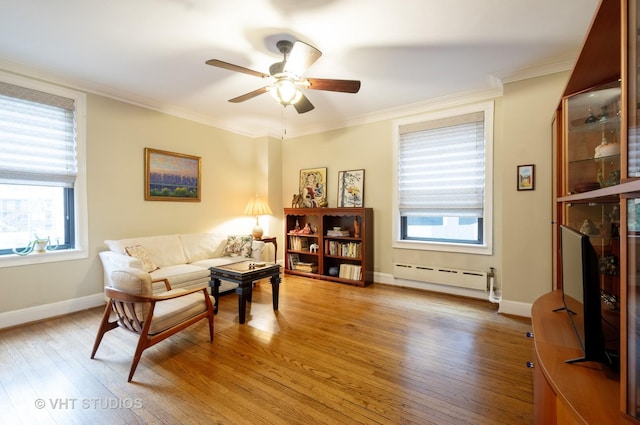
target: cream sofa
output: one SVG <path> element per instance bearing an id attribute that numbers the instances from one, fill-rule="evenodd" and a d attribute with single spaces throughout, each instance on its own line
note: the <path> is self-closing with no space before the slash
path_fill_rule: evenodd
<path id="1" fill-rule="evenodd" d="M 190 289 L 202 284 L 210 282 L 210 267 L 248 260 L 261 261 L 265 243 L 253 240 L 251 235 L 220 236 L 206 233 L 178 234 L 143 237 L 104 241 L 109 250 L 98 252 L 103 266 L 105 286 L 113 286 L 111 279 L 112 272 L 119 269 L 132 268 L 148 272 L 154 282 L 152 288 L 154 295 L 166 291 L 165 285 L 160 279 L 168 279 L 173 289 L 183 288 Z M 234 283 L 222 281 L 219 292 L 224 293 L 236 288 Z"/>

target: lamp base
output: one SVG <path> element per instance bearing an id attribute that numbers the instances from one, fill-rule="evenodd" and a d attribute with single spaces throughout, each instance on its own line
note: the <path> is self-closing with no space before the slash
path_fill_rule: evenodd
<path id="1" fill-rule="evenodd" d="M 253 229 L 252 233 L 254 240 L 261 240 L 262 237 L 264 232 L 263 233 L 263 229 L 258 225 L 256 225 Z"/>

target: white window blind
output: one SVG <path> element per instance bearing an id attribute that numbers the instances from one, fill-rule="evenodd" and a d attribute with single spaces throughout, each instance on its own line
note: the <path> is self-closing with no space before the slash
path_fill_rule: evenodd
<path id="1" fill-rule="evenodd" d="M 398 197 L 400 214 L 439 217 L 447 216 L 470 217 L 483 217 L 485 175 L 485 145 L 484 112 L 476 112 L 459 116 L 400 126 L 398 169 Z"/>
<path id="2" fill-rule="evenodd" d="M 74 100 L 2 82 L 0 82 L 0 183 L 9 184 L 41 185 L 67 187 L 73 187 L 77 172 L 75 145 Z"/>

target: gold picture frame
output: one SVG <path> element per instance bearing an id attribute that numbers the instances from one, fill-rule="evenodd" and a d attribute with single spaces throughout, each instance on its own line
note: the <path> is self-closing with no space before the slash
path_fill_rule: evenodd
<path id="1" fill-rule="evenodd" d="M 201 157 L 172 152 L 150 148 L 145 148 L 144 152 L 145 156 L 144 193 L 145 200 L 152 201 L 168 201 L 201 202 Z"/>

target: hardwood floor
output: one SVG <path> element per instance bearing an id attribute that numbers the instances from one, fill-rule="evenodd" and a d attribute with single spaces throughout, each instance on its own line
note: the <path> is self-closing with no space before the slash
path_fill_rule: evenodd
<path id="1" fill-rule="evenodd" d="M 94 360 L 88 359 L 103 308 L 93 309 L 0 332 L 0 424 L 356 424 L 532 424 L 532 372 L 524 364 L 531 359 L 532 343 L 524 335 L 530 328 L 530 320 L 497 314 L 497 306 L 487 302 L 377 284 L 362 288 L 283 275 L 278 313 L 272 311 L 270 283 L 263 281 L 255 288 L 244 326 L 237 323 L 237 297 L 233 294 L 222 297 L 215 321 L 215 340 L 210 344 L 204 321 L 145 351 L 131 384 L 126 382 L 136 338 L 120 328 L 106 334 Z"/>

